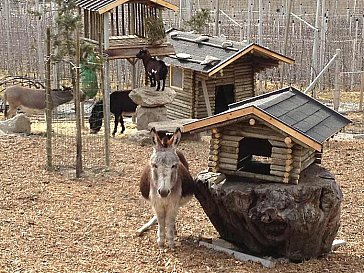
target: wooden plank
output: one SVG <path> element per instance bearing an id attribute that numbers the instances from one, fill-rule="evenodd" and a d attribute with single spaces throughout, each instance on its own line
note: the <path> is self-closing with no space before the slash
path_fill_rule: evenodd
<path id="1" fill-rule="evenodd" d="M 272 147 L 272 153 L 285 154 L 290 154 L 292 153 L 292 149 L 288 148 L 284 148 Z"/>
<path id="2" fill-rule="evenodd" d="M 233 164 L 221 163 L 218 164 L 219 168 L 219 169 L 230 170 L 236 170 L 237 168 L 237 166 Z"/>
<path id="3" fill-rule="evenodd" d="M 271 160 L 271 164 L 279 165 L 283 166 L 287 165 L 291 165 L 293 163 L 293 159 L 284 159 L 272 158 Z"/>
<path id="4" fill-rule="evenodd" d="M 283 182 L 283 178 L 281 177 L 271 175 L 267 175 L 261 174 L 253 173 L 242 171 L 238 171 L 224 170 L 223 172 L 226 174 L 238 176 L 255 179 L 270 181 L 277 182 Z"/>
<path id="5" fill-rule="evenodd" d="M 246 254 L 239 252 L 238 251 L 226 248 L 216 245 L 210 244 L 208 243 L 203 241 L 199 241 L 199 246 L 203 246 L 207 248 L 226 253 L 233 256 L 238 260 L 243 262 L 250 261 L 251 261 L 259 263 L 265 267 L 269 268 L 273 268 L 276 264 L 272 261 L 265 259 Z"/>
<path id="6" fill-rule="evenodd" d="M 222 137 L 223 140 L 238 142 L 242 139 L 244 138 L 241 136 L 237 136 L 225 135 L 225 133 Z"/>
<path id="7" fill-rule="evenodd" d="M 238 160 L 237 159 L 229 158 L 221 157 L 220 155 L 219 161 L 220 165 L 221 163 L 225 163 L 229 164 L 234 165 L 236 166 L 238 162 Z M 220 166 L 221 168 L 221 165 Z"/>
<path id="8" fill-rule="evenodd" d="M 278 159 L 291 160 L 293 158 L 292 155 L 293 154 L 272 154 L 272 159 Z"/>
<path id="9" fill-rule="evenodd" d="M 278 171 L 274 170 L 270 170 L 270 174 L 273 175 L 278 176 L 284 178 L 288 178 L 290 174 L 289 173 L 289 172 Z"/>
<path id="10" fill-rule="evenodd" d="M 236 159 L 236 161 L 239 157 L 240 156 L 236 153 L 232 153 L 220 152 L 219 155 L 219 157 L 223 158 L 227 158 Z M 222 146 L 220 150 L 222 150 L 223 147 Z"/>
<path id="11" fill-rule="evenodd" d="M 283 141 L 268 140 L 270 141 L 268 142 L 270 142 L 272 146 L 286 148 L 292 148 L 294 144 L 292 143 L 288 145 Z"/>
<path id="12" fill-rule="evenodd" d="M 221 142 L 221 146 L 237 147 L 239 147 L 239 142 L 234 141 L 222 140 Z"/>
<path id="13" fill-rule="evenodd" d="M 201 83 L 202 84 L 203 94 L 205 102 L 208 115 L 208 116 L 212 116 L 211 105 L 209 99 L 206 83 L 206 81 L 204 80 L 202 80 Z"/>
<path id="14" fill-rule="evenodd" d="M 226 153 L 234 154 L 238 154 L 239 153 L 239 149 L 238 147 L 222 146 L 221 145 L 220 151 Z"/>
<path id="15" fill-rule="evenodd" d="M 270 166 L 270 170 L 276 171 L 280 171 L 289 172 L 291 171 L 293 167 L 291 166 L 286 166 L 271 164 Z"/>

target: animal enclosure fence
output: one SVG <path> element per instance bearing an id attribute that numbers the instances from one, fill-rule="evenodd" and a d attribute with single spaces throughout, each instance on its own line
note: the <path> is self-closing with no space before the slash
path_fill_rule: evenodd
<path id="1" fill-rule="evenodd" d="M 286 55 L 295 59 L 295 64 L 288 67 L 283 79 L 286 84 L 293 85 L 303 91 L 322 69 L 332 57 L 337 49 L 341 49 L 340 64 L 340 72 L 355 72 L 364 71 L 364 1 L 350 0 L 342 1 L 310 0 L 308 1 L 294 1 L 292 6 L 287 49 Z M 178 14 L 174 16 L 169 12 L 165 15 L 167 27 L 178 27 L 188 29 L 186 22 L 202 8 L 209 10 L 211 20 L 204 32 L 210 34 L 219 34 L 236 41 L 256 42 L 277 52 L 284 52 L 284 40 L 289 0 L 273 0 L 269 1 L 247 0 L 240 1 L 228 0 L 189 0 L 183 1 L 173 0 L 174 4 L 180 4 L 181 8 Z M 359 99 L 359 91 L 361 87 L 360 73 L 341 73 L 340 85 L 341 91 L 347 91 L 342 95 L 350 97 L 355 94 L 356 107 Z M 266 70 L 262 75 L 258 75 L 258 87 L 264 91 L 273 87 L 277 89 L 280 85 L 281 69 Z M 335 80 L 335 68 L 329 68 L 319 82 L 319 90 L 330 91 L 334 88 Z M 317 55 L 314 59 L 315 32 L 314 28 L 318 29 L 318 38 L 316 47 Z M 325 96 L 321 98 L 332 102 L 332 97 Z M 216 11 L 217 2 L 219 2 L 219 15 Z M 357 93 L 348 94 L 351 90 Z"/>

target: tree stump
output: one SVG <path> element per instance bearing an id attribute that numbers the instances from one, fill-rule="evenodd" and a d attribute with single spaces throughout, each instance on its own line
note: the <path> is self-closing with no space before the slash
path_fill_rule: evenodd
<path id="1" fill-rule="evenodd" d="M 243 178 L 229 177 L 223 182 L 219 184 L 213 184 L 206 174 L 199 174 L 196 179 L 196 191 L 195 195 L 212 223 L 223 239 L 229 241 L 239 247 L 243 252 L 255 255 L 278 257 L 285 257 L 293 261 L 300 261 L 320 256 L 331 251 L 332 243 L 338 231 L 340 218 L 340 206 L 342 199 L 342 193 L 333 175 L 320 166 L 314 164 L 302 172 L 298 185 L 277 183 L 269 183 L 262 181 L 248 181 Z"/>

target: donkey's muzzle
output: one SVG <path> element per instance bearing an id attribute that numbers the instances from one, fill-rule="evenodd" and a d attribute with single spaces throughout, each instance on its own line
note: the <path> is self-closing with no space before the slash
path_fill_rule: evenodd
<path id="1" fill-rule="evenodd" d="M 168 189 L 158 189 L 158 193 L 161 197 L 165 198 L 166 197 L 170 194 L 170 190 Z"/>

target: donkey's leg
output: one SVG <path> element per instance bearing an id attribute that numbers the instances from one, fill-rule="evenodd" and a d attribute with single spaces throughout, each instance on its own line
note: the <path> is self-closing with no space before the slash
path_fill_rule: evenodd
<path id="1" fill-rule="evenodd" d="M 166 236 L 167 242 L 169 247 L 173 249 L 175 245 L 176 227 L 176 218 L 178 211 L 178 206 L 174 206 L 172 205 L 169 209 L 166 216 Z"/>
<path id="2" fill-rule="evenodd" d="M 161 79 L 163 80 L 162 91 L 164 91 L 165 87 L 165 83 L 166 79 Z"/>
<path id="3" fill-rule="evenodd" d="M 9 110 L 7 114 L 6 118 L 11 118 L 15 116 L 16 115 L 17 107 L 10 107 L 9 105 Z"/>
<path id="4" fill-rule="evenodd" d="M 157 82 L 157 86 L 156 91 L 159 91 L 160 89 L 160 80 L 155 81 Z"/>
<path id="5" fill-rule="evenodd" d="M 166 215 L 164 211 L 158 212 L 156 210 L 157 214 L 156 212 L 158 223 L 157 241 L 157 242 L 160 247 L 163 247 L 164 245 L 166 234 L 165 235 L 166 225 Z"/>
<path id="6" fill-rule="evenodd" d="M 125 129 L 125 127 L 122 112 L 119 117 L 120 124 L 122 128 L 121 133 L 121 134 L 124 133 Z"/>
<path id="7" fill-rule="evenodd" d="M 115 119 L 114 120 L 114 129 L 112 134 L 114 137 L 117 131 L 117 128 L 120 116 L 120 114 L 116 113 L 114 115 Z"/>

